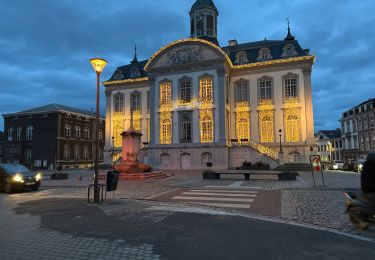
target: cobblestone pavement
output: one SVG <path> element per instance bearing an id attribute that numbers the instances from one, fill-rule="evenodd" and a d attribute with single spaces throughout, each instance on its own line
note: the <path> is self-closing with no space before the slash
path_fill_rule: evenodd
<path id="1" fill-rule="evenodd" d="M 37 260 L 66 259 L 72 260 L 79 259 L 160 259 L 159 255 L 153 253 L 154 246 L 150 244 L 131 245 L 120 239 L 116 240 L 100 239 L 85 237 L 78 237 L 61 232 L 53 231 L 42 228 L 40 228 L 41 224 L 40 218 L 26 214 L 15 214 L 11 209 L 11 205 L 0 198 L 0 218 L 1 228 L 0 239 L 1 259 L 8 260 L 13 259 L 28 260 L 39 259 Z"/>

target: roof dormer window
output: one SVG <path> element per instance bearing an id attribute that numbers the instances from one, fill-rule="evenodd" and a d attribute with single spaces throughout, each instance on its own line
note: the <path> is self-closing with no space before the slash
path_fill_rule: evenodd
<path id="1" fill-rule="evenodd" d="M 287 57 L 292 57 L 297 55 L 297 53 L 293 44 L 288 44 L 286 45 L 285 45 L 283 49 L 282 58 Z"/>
<path id="2" fill-rule="evenodd" d="M 131 69 L 130 77 L 132 78 L 137 77 L 141 76 L 140 75 L 140 73 L 138 68 L 134 67 Z"/>
<path id="3" fill-rule="evenodd" d="M 263 48 L 259 51 L 257 60 L 260 61 L 264 61 L 272 59 L 272 56 L 269 49 L 267 48 Z"/>
<path id="4" fill-rule="evenodd" d="M 240 64 L 248 63 L 248 61 L 247 54 L 245 52 L 241 51 L 237 53 L 236 56 L 235 63 Z"/>

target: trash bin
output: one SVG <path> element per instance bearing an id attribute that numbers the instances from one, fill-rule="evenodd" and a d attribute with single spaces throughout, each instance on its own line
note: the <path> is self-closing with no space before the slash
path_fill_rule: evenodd
<path id="1" fill-rule="evenodd" d="M 108 171 L 107 174 L 107 190 L 108 192 L 113 191 L 115 191 L 117 188 L 119 176 L 119 172 L 114 170 L 115 171 Z"/>

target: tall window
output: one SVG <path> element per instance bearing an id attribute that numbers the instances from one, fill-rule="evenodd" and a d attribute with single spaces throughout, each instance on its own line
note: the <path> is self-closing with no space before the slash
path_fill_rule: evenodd
<path id="1" fill-rule="evenodd" d="M 74 157 L 76 161 L 80 160 L 80 149 L 78 145 L 75 145 L 74 148 Z"/>
<path id="2" fill-rule="evenodd" d="M 212 90 L 213 86 L 213 82 L 211 78 L 200 79 L 200 101 L 203 102 L 212 102 L 213 100 L 213 92 Z"/>
<path id="3" fill-rule="evenodd" d="M 64 147 L 64 160 L 67 161 L 70 159 L 70 146 L 67 144 L 65 144 Z"/>
<path id="4" fill-rule="evenodd" d="M 138 93 L 133 93 L 135 94 L 131 94 L 131 107 L 132 111 L 140 111 L 141 109 L 141 95 Z"/>
<path id="5" fill-rule="evenodd" d="M 210 143 L 214 141 L 213 122 L 212 117 L 208 116 L 204 116 L 202 119 L 201 124 L 201 142 L 204 143 Z"/>
<path id="6" fill-rule="evenodd" d="M 27 162 L 31 162 L 32 160 L 32 149 L 31 148 L 27 148 L 26 151 L 26 160 Z"/>
<path id="7" fill-rule="evenodd" d="M 241 82 L 237 83 L 237 102 L 248 102 L 248 83 L 246 82 Z"/>
<path id="8" fill-rule="evenodd" d="M 9 128 L 8 131 L 8 141 L 12 141 L 13 139 L 13 128 Z"/>
<path id="9" fill-rule="evenodd" d="M 84 129 L 84 139 L 87 140 L 89 139 L 89 129 L 90 128 L 86 127 Z"/>
<path id="10" fill-rule="evenodd" d="M 89 160 L 89 150 L 88 146 L 84 146 L 83 155 L 83 160 L 87 160 L 85 161 Z"/>
<path id="11" fill-rule="evenodd" d="M 21 138 L 22 134 L 22 127 L 18 127 L 17 130 L 17 141 L 19 141 L 23 138 Z"/>
<path id="12" fill-rule="evenodd" d="M 182 143 L 190 142 L 192 141 L 192 137 L 191 133 L 192 133 L 191 121 L 189 117 L 188 116 L 184 116 L 181 122 L 181 127 L 182 131 L 181 140 Z"/>
<path id="13" fill-rule="evenodd" d="M 99 140 L 103 140 L 103 130 L 101 129 L 99 129 L 99 137 L 98 135 Z"/>
<path id="14" fill-rule="evenodd" d="M 269 56 L 268 53 L 269 52 L 263 51 L 261 55 L 262 60 L 267 60 Z"/>
<path id="15" fill-rule="evenodd" d="M 181 82 L 180 91 L 180 96 L 181 102 L 185 103 L 189 103 L 191 100 L 191 82 L 187 80 Z"/>
<path id="16" fill-rule="evenodd" d="M 80 139 L 81 137 L 81 130 L 80 126 L 76 126 L 75 129 L 75 137 L 76 139 Z"/>
<path id="17" fill-rule="evenodd" d="M 124 110 L 124 95 L 122 94 L 116 94 L 115 97 L 115 112 L 123 112 Z"/>
<path id="18" fill-rule="evenodd" d="M 163 144 L 171 144 L 172 142 L 172 124 L 170 119 L 163 119 L 161 123 L 161 130 L 160 143 Z"/>
<path id="19" fill-rule="evenodd" d="M 289 98 L 293 97 L 297 97 L 297 79 L 294 77 L 289 77 L 284 80 L 285 92 L 285 97 Z"/>
<path id="20" fill-rule="evenodd" d="M 299 142 L 300 140 L 300 124 L 299 119 L 297 115 L 289 115 L 286 120 L 286 141 L 289 142 Z"/>
<path id="21" fill-rule="evenodd" d="M 265 116 L 261 118 L 260 119 L 260 141 L 263 143 L 267 143 L 274 142 L 274 132 L 273 119 L 269 116 Z"/>
<path id="22" fill-rule="evenodd" d="M 247 141 L 249 141 L 250 131 L 249 121 L 245 118 L 240 118 L 237 122 L 237 138 L 238 138 L 240 142 L 244 142 L 247 138 Z"/>
<path id="23" fill-rule="evenodd" d="M 265 80 L 261 80 L 259 81 L 260 95 L 260 99 L 272 99 L 272 86 L 271 79 L 267 79 Z"/>
<path id="24" fill-rule="evenodd" d="M 160 105 L 168 105 L 172 103 L 172 84 L 169 82 L 165 82 L 160 84 Z"/>
<path id="25" fill-rule="evenodd" d="M 33 128 L 34 127 L 30 126 L 26 129 L 26 140 L 32 140 L 33 138 Z"/>
<path id="26" fill-rule="evenodd" d="M 71 129 L 70 125 L 65 125 L 64 132 L 64 134 L 66 138 L 70 138 L 71 136 Z"/>

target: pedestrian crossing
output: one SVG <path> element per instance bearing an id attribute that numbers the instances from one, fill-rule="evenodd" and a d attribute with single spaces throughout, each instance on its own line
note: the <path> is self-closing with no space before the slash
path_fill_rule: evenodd
<path id="1" fill-rule="evenodd" d="M 258 191 L 243 190 L 213 189 L 203 189 L 194 189 L 186 190 L 172 197 L 171 200 L 177 202 L 186 202 L 199 205 L 233 209 L 249 209 L 256 198 Z"/>

